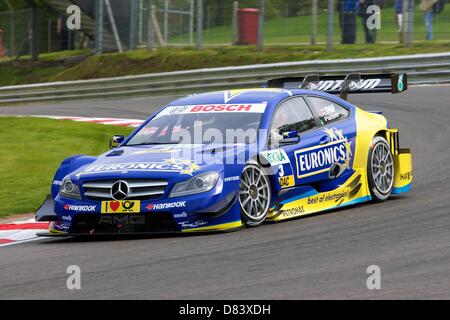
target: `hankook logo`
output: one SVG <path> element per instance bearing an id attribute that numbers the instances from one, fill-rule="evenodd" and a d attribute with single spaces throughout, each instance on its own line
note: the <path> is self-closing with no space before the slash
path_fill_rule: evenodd
<path id="1" fill-rule="evenodd" d="M 129 188 L 128 184 L 124 181 L 121 180 L 114 183 L 111 189 L 111 195 L 113 199 L 118 200 L 123 200 L 127 197 L 129 192 Z"/>

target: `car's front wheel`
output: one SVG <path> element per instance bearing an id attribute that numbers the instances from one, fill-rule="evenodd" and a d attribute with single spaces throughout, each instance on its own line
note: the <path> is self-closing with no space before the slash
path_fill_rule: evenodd
<path id="1" fill-rule="evenodd" d="M 368 162 L 368 178 L 369 186 L 373 200 L 377 202 L 386 200 L 391 194 L 393 189 L 395 169 L 393 158 L 390 146 L 385 138 L 377 136 L 372 139 L 372 147 L 370 148 Z"/>
<path id="2" fill-rule="evenodd" d="M 260 167 L 254 164 L 249 164 L 244 169 L 240 181 L 239 199 L 241 210 L 241 218 L 245 225 L 251 227 L 257 226 L 263 223 L 266 218 L 270 208 L 271 196 L 271 189 L 269 180 L 267 175 L 262 171 Z"/>

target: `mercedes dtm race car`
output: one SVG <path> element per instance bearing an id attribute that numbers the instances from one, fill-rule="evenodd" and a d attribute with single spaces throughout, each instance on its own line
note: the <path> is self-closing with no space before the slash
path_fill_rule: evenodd
<path id="1" fill-rule="evenodd" d="M 111 150 L 97 157 L 78 155 L 64 160 L 56 173 L 51 189 L 51 194 L 38 211 L 35 218 L 39 221 L 51 221 L 49 235 L 74 235 L 214 231 L 234 229 L 243 226 L 257 226 L 266 221 L 279 221 L 369 201 L 383 201 L 392 195 L 409 191 L 412 179 L 412 163 L 410 150 L 399 147 L 398 129 L 391 128 L 385 117 L 378 112 L 367 112 L 347 102 L 346 98 L 349 93 L 389 92 L 398 93 L 407 90 L 407 74 L 385 75 L 367 75 L 351 74 L 345 77 L 310 75 L 304 78 L 283 78 L 269 81 L 265 88 L 225 91 L 193 95 L 176 100 L 154 114 L 128 137 L 114 136 L 111 142 Z"/>

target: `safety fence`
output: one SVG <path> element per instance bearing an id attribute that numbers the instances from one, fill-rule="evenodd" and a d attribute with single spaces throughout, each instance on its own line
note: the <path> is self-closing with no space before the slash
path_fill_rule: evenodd
<path id="1" fill-rule="evenodd" d="M 98 53 L 108 51 L 122 51 L 145 47 L 176 46 L 201 46 L 243 44 L 288 45 L 296 44 L 355 43 L 379 43 L 416 42 L 431 39 L 442 42 L 450 41 L 450 5 L 447 0 L 438 0 L 428 9 L 423 4 L 427 0 L 366 0 L 362 2 L 358 0 L 241 0 L 237 1 L 203 0 L 42 0 L 39 8 L 37 28 L 38 45 L 40 53 L 85 48 L 96 48 Z M 31 9 L 13 9 L 15 1 L 10 1 L 13 10 L 0 11 L 0 27 L 3 31 L 3 43 L 6 55 L 30 54 L 31 48 Z M 67 8 L 74 3 L 81 8 L 81 30 L 71 30 L 66 27 L 68 17 Z"/>
<path id="2" fill-rule="evenodd" d="M 346 74 L 354 72 L 375 73 L 406 72 L 409 76 L 409 83 L 414 84 L 445 83 L 450 82 L 450 53 L 375 58 L 323 60 L 279 63 L 194 70 L 100 79 L 0 87 L 0 105 L 49 101 L 68 101 L 82 99 L 102 99 L 121 98 L 141 96 L 174 96 L 202 91 L 238 88 L 259 87 L 269 79 L 286 76 L 299 76 L 313 73 L 324 74 Z"/>

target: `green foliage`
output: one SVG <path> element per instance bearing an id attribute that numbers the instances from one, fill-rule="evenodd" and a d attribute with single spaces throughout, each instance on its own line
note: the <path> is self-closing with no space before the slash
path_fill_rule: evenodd
<path id="1" fill-rule="evenodd" d="M 13 10 L 18 10 L 28 8 L 30 7 L 29 2 L 26 0 L 9 0 L 9 2 L 13 8 Z M 5 11 L 9 11 L 10 9 L 4 0 L 0 0 L 0 12 Z M 46 7 L 47 5 L 45 0 L 34 0 L 35 3 L 40 7 Z"/>
<path id="2" fill-rule="evenodd" d="M 311 6 L 311 1 L 286 0 L 272 0 L 273 5 L 275 6 L 282 16 L 290 17 L 295 16 L 297 16 L 300 12 L 304 12 L 310 8 Z"/>

